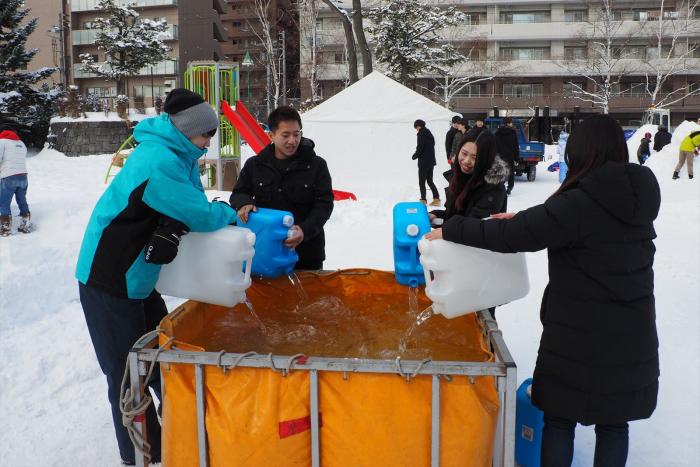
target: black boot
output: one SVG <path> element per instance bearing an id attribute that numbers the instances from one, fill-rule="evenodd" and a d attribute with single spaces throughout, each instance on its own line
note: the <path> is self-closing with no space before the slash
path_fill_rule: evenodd
<path id="1" fill-rule="evenodd" d="M 693 174 L 689 174 L 689 179 L 693 179 L 694 177 L 694 175 Z"/>
<path id="2" fill-rule="evenodd" d="M 673 175 L 672 179 L 679 179 L 679 174 L 678 172 L 674 172 Z"/>
<path id="3" fill-rule="evenodd" d="M 0 236 L 9 236 L 11 233 L 11 215 L 4 215 L 0 216 Z"/>

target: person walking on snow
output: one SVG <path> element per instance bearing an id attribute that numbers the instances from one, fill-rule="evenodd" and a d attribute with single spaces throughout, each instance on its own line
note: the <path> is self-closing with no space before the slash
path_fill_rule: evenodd
<path id="1" fill-rule="evenodd" d="M 640 143 L 637 153 L 637 157 L 640 165 L 643 165 L 650 156 L 651 133 L 646 132 Z"/>
<path id="2" fill-rule="evenodd" d="M 629 162 L 629 153 L 622 129 L 609 115 L 595 115 L 584 120 L 570 135 L 566 156 L 569 172 L 562 186 L 544 203 L 517 213 L 496 214 L 485 220 L 457 215 L 446 221 L 443 227 L 425 235 L 428 240 L 441 239 L 501 253 L 530 252 L 548 249 L 549 282 L 544 291 L 540 312 L 543 329 L 533 377 L 532 403 L 545 413 L 541 453 L 541 467 L 567 467 L 573 462 L 575 425 L 596 425 L 594 466 L 624 467 L 628 453 L 629 421 L 649 418 L 656 408 L 659 380 L 659 362 L 654 290 L 655 220 L 658 216 L 661 200 L 660 188 L 652 170 Z"/>
<path id="3" fill-rule="evenodd" d="M 26 160 L 27 150 L 25 145 L 9 125 L 2 124 L 0 128 L 0 236 L 9 236 L 11 232 L 11 202 L 14 196 L 19 208 L 21 221 L 17 231 L 28 234 L 31 230 L 30 213 L 26 198 L 28 183 Z"/>
<path id="4" fill-rule="evenodd" d="M 688 175 L 689 179 L 693 179 L 693 166 L 694 158 L 700 150 L 700 131 L 696 131 L 691 133 L 682 140 L 679 150 L 679 161 L 673 173 L 673 179 L 678 179 L 680 171 L 685 163 L 687 165 Z"/>
<path id="5" fill-rule="evenodd" d="M 433 199 L 430 204 L 432 206 L 440 206 L 440 200 L 439 193 L 433 179 L 433 172 L 436 164 L 435 151 L 435 140 L 430 130 L 426 128 L 425 121 L 419 119 L 414 122 L 414 128 L 417 133 L 417 143 L 416 150 L 411 159 L 418 161 L 420 200 L 422 203 L 427 205 L 426 190 L 425 184 L 427 183 L 432 193 Z"/>
<path id="6" fill-rule="evenodd" d="M 653 150 L 657 152 L 661 151 L 663 148 L 671 142 L 672 136 L 666 127 L 661 124 L 658 128 L 657 132 L 654 137 L 654 141 Z"/>
<path id="7" fill-rule="evenodd" d="M 508 164 L 509 171 L 507 188 L 506 193 L 510 195 L 514 186 L 514 181 L 515 163 L 520 159 L 519 151 L 519 147 L 517 131 L 514 127 L 512 117 L 505 117 L 503 121 L 504 125 L 498 128 L 495 134 L 497 152 L 501 159 Z"/>
<path id="8" fill-rule="evenodd" d="M 237 221 L 236 212 L 225 203 L 208 201 L 200 180 L 198 161 L 205 153 L 219 125 L 217 113 L 198 95 L 185 89 L 174 89 L 168 95 L 164 104 L 164 114 L 144 120 L 135 127 L 133 135 L 138 144 L 121 170 L 98 201 L 87 225 L 80 251 L 76 271 L 80 299 L 89 332 L 102 372 L 106 375 L 113 422 L 122 464 L 135 465 L 135 451 L 127 430 L 122 423 L 120 407 L 120 386 L 129 351 L 136 340 L 144 334 L 153 330 L 167 313 L 165 303 L 155 288 L 162 264 L 170 263 L 176 256 L 180 237 L 190 231 L 201 232 L 215 231 Z M 161 441 L 160 428 L 153 405 L 149 405 L 145 414 L 151 462 L 161 462 Z M 161 401 L 159 372 L 156 368 L 149 386 Z"/>

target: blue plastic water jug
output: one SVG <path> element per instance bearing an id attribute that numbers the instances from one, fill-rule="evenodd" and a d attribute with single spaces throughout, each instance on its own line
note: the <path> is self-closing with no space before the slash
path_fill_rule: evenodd
<path id="1" fill-rule="evenodd" d="M 405 202 L 396 204 L 393 210 L 393 236 L 394 268 L 396 279 L 400 284 L 415 287 L 421 284 L 426 284 L 422 266 L 419 260 L 418 242 L 424 235 L 430 231 L 430 223 L 426 206 L 419 202 Z"/>
<path id="2" fill-rule="evenodd" d="M 291 212 L 262 208 L 258 209 L 250 212 L 247 224 L 239 220 L 238 226 L 248 228 L 256 234 L 255 251 L 252 262 L 251 275 L 274 278 L 290 274 L 298 260 L 298 254 L 293 250 L 283 244 L 288 237 L 289 230 L 294 224 L 294 219 Z"/>
<path id="3" fill-rule="evenodd" d="M 530 378 L 523 382 L 517 390 L 516 415 L 516 427 L 515 456 L 517 464 L 523 467 L 540 467 L 542 432 L 544 423 L 543 420 L 543 412 L 536 408 L 531 402 L 530 389 L 533 380 Z"/>

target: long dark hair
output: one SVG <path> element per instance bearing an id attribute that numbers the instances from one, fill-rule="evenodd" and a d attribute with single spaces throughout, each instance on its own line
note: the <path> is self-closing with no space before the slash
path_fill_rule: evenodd
<path id="1" fill-rule="evenodd" d="M 495 139 L 490 131 L 482 131 L 475 140 L 472 136 L 464 136 L 458 145 L 457 154 L 453 163 L 453 173 L 448 189 L 450 194 L 455 200 L 454 205 L 457 210 L 462 210 L 464 206 L 465 201 L 471 193 L 484 183 L 484 178 L 487 172 L 493 165 L 496 155 L 496 148 Z M 471 174 L 467 174 L 463 173 L 459 164 L 458 155 L 464 145 L 469 142 L 475 142 L 477 149 L 477 155 L 475 165 Z"/>
<path id="2" fill-rule="evenodd" d="M 593 170 L 600 167 L 609 161 L 621 163 L 629 163 L 629 153 L 623 131 L 617 121 L 607 115 L 599 114 L 587 118 L 573 130 L 567 141 L 565 152 L 565 160 L 568 166 L 568 173 L 560 188 L 551 196 L 555 196 L 577 185 L 579 180 Z"/>

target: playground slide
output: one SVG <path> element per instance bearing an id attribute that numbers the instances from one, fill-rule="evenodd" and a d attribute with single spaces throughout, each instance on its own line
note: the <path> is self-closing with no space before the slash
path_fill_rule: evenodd
<path id="1" fill-rule="evenodd" d="M 225 101 L 221 101 L 221 108 L 225 116 L 234 128 L 239 132 L 241 136 L 250 146 L 253 151 L 257 154 L 268 145 L 271 141 L 269 137 L 256 121 L 241 101 L 237 102 L 235 110 Z M 346 199 L 357 200 L 356 196 L 352 193 L 338 190 L 333 190 L 335 201 L 348 200 Z"/>

